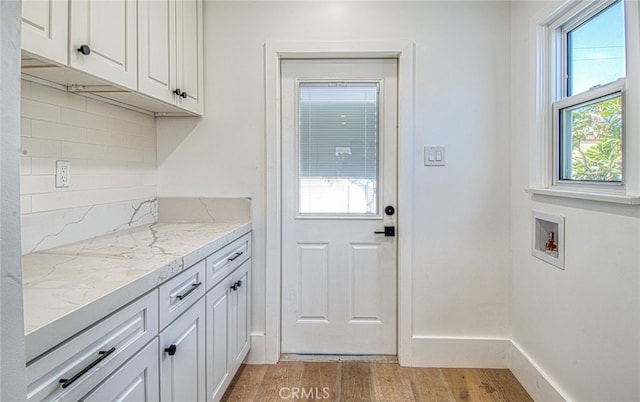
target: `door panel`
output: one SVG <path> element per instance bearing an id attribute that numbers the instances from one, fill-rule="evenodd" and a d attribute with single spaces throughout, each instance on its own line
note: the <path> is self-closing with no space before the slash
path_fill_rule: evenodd
<path id="1" fill-rule="evenodd" d="M 374 233 L 396 224 L 396 217 L 383 214 L 382 207 L 396 203 L 397 101 L 397 60 L 283 60 L 281 67 L 282 77 L 282 254 L 283 258 L 282 305 L 282 353 L 370 354 L 396 354 L 396 238 Z"/>
<path id="2" fill-rule="evenodd" d="M 329 279 L 328 276 L 328 255 L 329 247 L 328 243 L 320 244 L 302 244 L 298 243 L 298 262 L 297 267 L 298 271 L 297 276 L 299 280 L 297 288 L 298 296 L 298 321 L 307 320 L 315 320 L 328 321 L 328 298 L 327 287 Z"/>
<path id="3" fill-rule="evenodd" d="M 381 293 L 380 282 L 381 268 L 378 261 L 381 250 L 380 246 L 376 244 L 350 244 L 350 269 L 349 282 L 351 290 L 350 309 L 351 313 L 350 318 L 350 322 L 361 321 L 375 321 L 380 322 L 381 318 L 380 309 Z M 361 286 L 361 284 L 368 284 L 368 286 Z"/>

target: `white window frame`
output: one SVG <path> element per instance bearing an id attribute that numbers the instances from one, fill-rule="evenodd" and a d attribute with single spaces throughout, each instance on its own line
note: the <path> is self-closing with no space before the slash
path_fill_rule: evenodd
<path id="1" fill-rule="evenodd" d="M 525 190 L 531 193 L 631 204 L 640 204 L 640 123 L 636 113 L 625 114 L 625 110 L 635 110 L 638 105 L 638 80 L 640 74 L 633 70 L 640 68 L 639 56 L 636 48 L 640 45 L 638 21 L 638 5 L 633 1 L 624 0 L 625 26 L 625 65 L 626 77 L 613 82 L 570 97 L 565 96 L 567 91 L 566 68 L 566 33 L 613 4 L 616 0 L 570 0 L 537 24 L 536 29 L 537 38 L 536 45 L 536 140 L 534 151 L 530 187 Z M 566 180 L 559 180 L 559 145 L 560 135 L 558 122 L 559 110 L 620 91 L 623 97 L 623 182 L 605 182 Z"/>

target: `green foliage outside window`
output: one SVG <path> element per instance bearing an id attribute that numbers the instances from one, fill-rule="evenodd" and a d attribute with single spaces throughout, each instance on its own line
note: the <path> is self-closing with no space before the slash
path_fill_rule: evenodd
<path id="1" fill-rule="evenodd" d="M 621 96 L 598 102 L 575 110 L 571 112 L 572 140 L 572 163 L 571 180 L 618 182 L 622 181 L 622 105 Z"/>

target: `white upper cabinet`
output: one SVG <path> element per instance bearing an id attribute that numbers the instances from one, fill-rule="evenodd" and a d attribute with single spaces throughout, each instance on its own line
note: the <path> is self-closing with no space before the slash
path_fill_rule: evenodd
<path id="1" fill-rule="evenodd" d="M 70 2 L 70 26 L 69 66 L 130 89 L 137 89 L 137 5 L 135 0 L 75 0 Z"/>
<path id="2" fill-rule="evenodd" d="M 67 64 L 68 22 L 68 2 L 65 0 L 22 0 L 22 48 L 26 51 L 60 64 Z"/>
<path id="3" fill-rule="evenodd" d="M 175 103 L 174 93 L 176 61 L 175 52 L 175 34 L 171 34 L 175 27 L 175 0 L 139 0 L 138 5 L 138 11 L 139 73 L 139 91 L 145 94 L 168 102 Z"/>
<path id="4" fill-rule="evenodd" d="M 203 106 L 202 98 L 203 86 L 203 47 L 202 0 L 140 0 L 138 4 L 139 66 L 139 91 L 150 96 L 169 102 L 197 114 L 202 114 Z"/>
<path id="5" fill-rule="evenodd" d="M 55 83 L 119 105 L 154 112 L 161 116 L 172 115 L 203 115 L 203 0 L 23 0 L 22 21 L 23 76 Z"/>
<path id="6" fill-rule="evenodd" d="M 202 115 L 203 107 L 203 45 L 202 0 L 177 0 L 176 7 L 177 85 L 182 92 L 178 100 L 178 105 Z"/>

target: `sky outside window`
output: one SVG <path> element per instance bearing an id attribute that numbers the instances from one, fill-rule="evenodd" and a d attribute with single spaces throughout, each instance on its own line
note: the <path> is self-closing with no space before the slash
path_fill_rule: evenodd
<path id="1" fill-rule="evenodd" d="M 567 97 L 586 91 L 595 86 L 610 83 L 625 75 L 624 20 L 623 5 L 622 1 L 618 1 L 580 26 L 567 33 L 568 80 Z"/>

